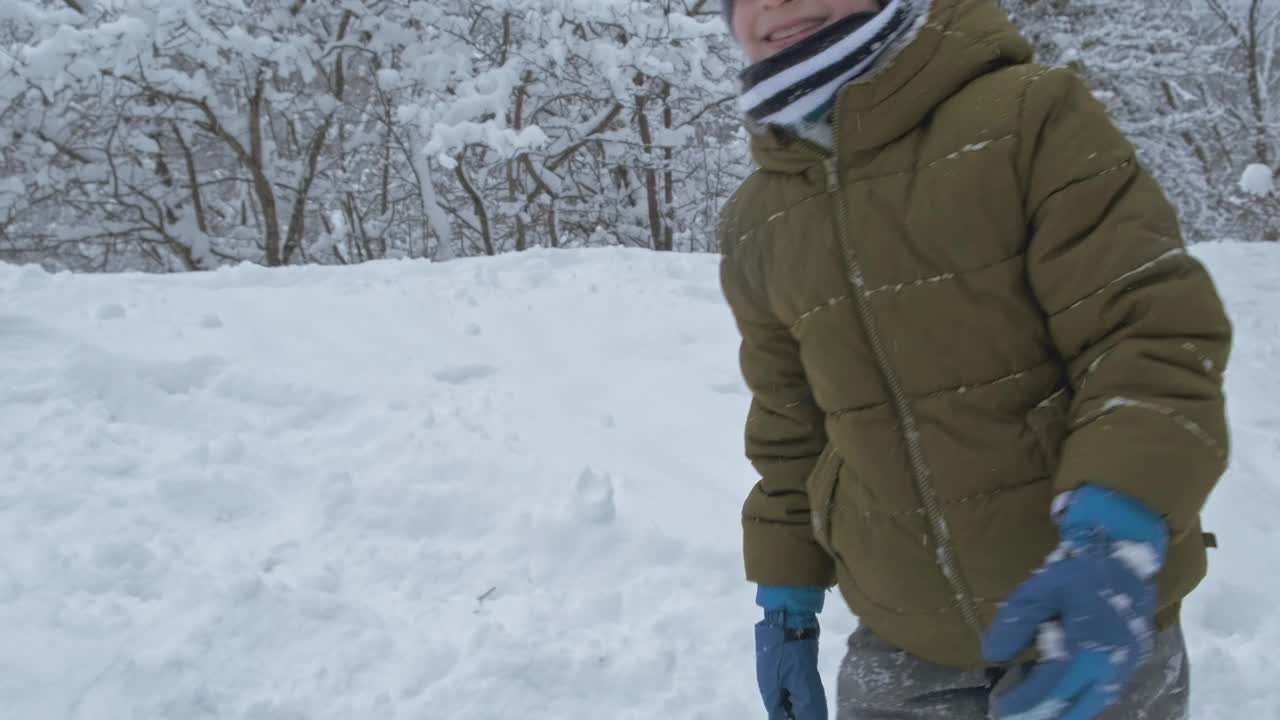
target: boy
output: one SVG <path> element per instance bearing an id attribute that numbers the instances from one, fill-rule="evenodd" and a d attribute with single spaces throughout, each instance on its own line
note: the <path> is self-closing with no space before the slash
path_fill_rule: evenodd
<path id="1" fill-rule="evenodd" d="M 1033 65 L 1031 49 L 993 0 L 806 0 L 723 0 L 726 17 L 750 61 L 740 102 L 759 167 L 721 211 L 722 285 L 742 336 L 741 367 L 754 398 L 746 426 L 746 452 L 762 477 L 744 504 L 744 563 L 766 617 L 756 628 L 758 680 L 770 719 L 825 720 L 828 711 L 817 669 L 817 620 L 826 588 L 836 585 L 862 624 L 850 639 L 837 691 L 839 719 L 1065 720 L 1186 718 L 1189 672 L 1178 622 L 1180 602 L 1205 575 L 1208 537 L 1200 532 L 1199 513 L 1228 460 L 1222 382 L 1232 331 L 1210 277 L 1184 249 L 1174 211 L 1099 103 L 1072 72 Z"/>

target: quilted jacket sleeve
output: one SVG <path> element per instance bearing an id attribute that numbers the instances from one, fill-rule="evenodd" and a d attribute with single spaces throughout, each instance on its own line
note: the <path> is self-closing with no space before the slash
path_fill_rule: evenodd
<path id="1" fill-rule="evenodd" d="M 1228 434 L 1222 383 L 1233 332 L 1209 273 L 1184 247 L 1174 209 L 1101 105 L 1073 72 L 1052 69 L 1031 83 L 1023 101 L 1020 156 L 1031 236 L 1027 258 L 1030 283 L 1048 319 L 1052 340 L 1068 362 L 1073 398 L 1055 484 L 1060 492 L 1088 483 L 1109 487 L 1141 500 L 1167 519 L 1175 538 L 1193 529 L 1201 508 L 1224 470 L 1228 455 Z"/>
<path id="2" fill-rule="evenodd" d="M 740 366 L 753 397 L 745 428 L 745 453 L 761 477 L 750 493 L 743 507 L 744 555 L 747 579 L 765 585 L 826 588 L 834 584 L 834 562 L 814 540 L 806 481 L 827 443 L 823 413 L 815 404 L 800 359 L 798 344 L 788 329 L 750 289 L 741 269 L 731 258 L 721 264 L 721 284 L 741 334 Z"/>

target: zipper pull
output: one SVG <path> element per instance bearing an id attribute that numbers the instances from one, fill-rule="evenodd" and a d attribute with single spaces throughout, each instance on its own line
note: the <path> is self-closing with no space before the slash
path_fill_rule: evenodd
<path id="1" fill-rule="evenodd" d="M 826 166 L 828 179 L 828 192 L 834 192 L 839 189 L 838 161 L 834 156 L 824 159 L 824 165 Z"/>

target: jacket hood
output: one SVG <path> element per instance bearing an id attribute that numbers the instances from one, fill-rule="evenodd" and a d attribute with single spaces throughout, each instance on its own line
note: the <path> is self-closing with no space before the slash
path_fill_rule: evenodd
<path id="1" fill-rule="evenodd" d="M 895 54 L 885 59 L 879 69 L 844 86 L 839 92 L 834 110 L 837 148 L 842 155 L 881 147 L 917 127 L 934 108 L 978 77 L 1005 67 L 1031 62 L 1033 48 L 994 0 L 915 0 L 931 3 L 917 31 Z M 799 173 L 824 159 L 822 152 L 781 128 L 764 128 L 753 132 L 751 144 L 753 158 L 763 169 L 790 174 Z"/>

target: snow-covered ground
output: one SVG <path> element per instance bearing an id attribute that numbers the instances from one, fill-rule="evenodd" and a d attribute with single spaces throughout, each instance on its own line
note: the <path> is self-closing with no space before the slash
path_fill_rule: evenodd
<path id="1" fill-rule="evenodd" d="M 701 718 L 720 720 L 759 717 L 752 656 L 753 590 L 741 579 L 739 509 L 754 476 L 741 456 L 742 420 L 749 400 L 736 366 L 736 334 L 717 287 L 715 258 L 614 250 L 531 253 L 442 264 L 382 262 L 349 269 L 234 270 L 179 276 L 74 276 L 0 265 L 0 718 L 18 720 L 243 718 L 247 720 Z M 1197 720 L 1280 717 L 1280 578 L 1272 571 L 1280 524 L 1280 246 L 1222 245 L 1196 248 L 1214 271 L 1237 325 L 1238 341 L 1228 377 L 1235 442 L 1233 468 L 1211 503 L 1206 524 L 1221 539 L 1209 579 L 1187 606 Z M 853 619 L 834 595 L 824 616 L 824 672 L 832 679 Z"/>

